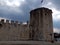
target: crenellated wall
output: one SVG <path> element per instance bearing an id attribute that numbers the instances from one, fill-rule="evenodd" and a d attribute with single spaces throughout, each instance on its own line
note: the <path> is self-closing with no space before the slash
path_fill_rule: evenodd
<path id="1" fill-rule="evenodd" d="M 20 23 L 17 21 L 13 22 L 15 21 L 8 22 L 10 21 L 8 20 L 7 19 L 5 23 L 3 18 L 0 22 L 0 41 L 15 41 L 24 40 L 28 40 L 29 38 L 29 24 L 28 23 L 26 24 Z"/>
<path id="2" fill-rule="evenodd" d="M 20 23 L 17 21 L 10 20 L 12 21 L 6 20 L 6 23 L 3 18 L 0 22 L 0 41 L 17 41 L 26 40 L 24 41 L 28 40 L 32 40 L 39 41 L 37 40 L 42 41 L 54 41 L 53 27 L 52 14 L 52 10 L 47 8 L 41 7 L 43 8 L 38 8 L 31 11 L 30 14 L 30 22 L 27 21 L 27 23 L 20 22 Z"/>

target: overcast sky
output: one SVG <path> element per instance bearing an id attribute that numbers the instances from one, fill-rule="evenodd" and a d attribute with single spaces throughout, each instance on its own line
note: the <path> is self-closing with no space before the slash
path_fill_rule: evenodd
<path id="1" fill-rule="evenodd" d="M 33 9 L 41 7 L 46 7 L 52 9 L 53 13 L 52 15 L 53 17 L 53 22 L 54 32 L 60 32 L 60 0 L 43 0 L 43 3 L 41 5 L 41 0 L 0 0 L 0 20 L 2 18 L 16 21 L 16 20 L 25 22 L 25 21 L 29 20 L 29 12 Z"/>

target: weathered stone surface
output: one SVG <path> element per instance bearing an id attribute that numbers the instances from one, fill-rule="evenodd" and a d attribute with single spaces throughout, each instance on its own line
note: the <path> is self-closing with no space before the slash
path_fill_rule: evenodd
<path id="1" fill-rule="evenodd" d="M 0 29 L 0 41 L 15 41 L 24 40 L 28 40 L 29 38 L 29 26 L 26 24 L 24 24 L 20 25 L 22 24 L 18 24 L 12 23 L 13 24 L 9 23 L 6 23 L 2 24 L 2 25 Z"/>
<path id="2" fill-rule="evenodd" d="M 39 8 L 31 11 L 30 14 L 30 26 L 31 34 L 31 38 L 34 40 L 44 40 L 49 41 L 53 40 L 54 36 L 53 38 L 53 29 L 52 16 L 52 10 L 51 10 L 47 8 L 42 7 L 44 8 Z"/>
<path id="3" fill-rule="evenodd" d="M 54 39 L 53 35 L 54 37 L 53 33 L 53 29 L 52 18 L 52 10 L 51 10 L 47 8 L 37 8 L 39 9 L 32 10 L 30 13 L 30 22 L 27 21 L 27 24 L 23 25 L 22 23 L 19 24 L 17 20 L 15 23 L 12 19 L 11 23 L 9 23 L 9 19 L 8 21 L 7 19 L 5 24 L 3 18 L 0 22 L 0 41 L 14 41 L 27 40 L 35 40 L 48 41 L 52 41 Z M 29 25 L 29 23 L 30 23 L 30 24 Z"/>

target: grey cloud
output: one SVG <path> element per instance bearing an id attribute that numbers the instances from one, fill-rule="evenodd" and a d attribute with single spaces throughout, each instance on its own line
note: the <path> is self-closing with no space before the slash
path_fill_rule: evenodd
<path id="1" fill-rule="evenodd" d="M 60 9 L 60 0 L 49 0 L 50 3 L 51 1 L 54 6 L 54 8 L 58 9 L 59 11 Z"/>
<path id="2" fill-rule="evenodd" d="M 20 5 L 22 6 L 18 7 L 18 10 L 15 11 L 9 9 L 11 8 L 9 6 L 7 9 L 7 6 L 2 7 L 1 5 L 0 8 L 0 17 L 11 19 L 13 20 L 24 21 L 24 22 L 30 19 L 30 18 L 29 14 L 30 16 L 29 12 L 34 8 L 38 8 L 43 5 L 41 5 L 41 0 L 25 0 L 25 2 Z M 59 4 L 60 0 L 55 1 L 57 0 L 48 0 L 50 1 L 55 5 L 54 9 L 55 8 L 59 9 L 60 5 L 59 7 L 60 2 Z M 54 19 L 53 23 L 54 27 L 59 28 L 60 28 L 60 25 L 59 27 L 60 23 L 59 20 L 57 23 Z M 44 1 L 44 2 L 42 3 L 47 4 L 47 2 L 45 2 L 45 0 Z M 18 11 L 19 10 L 19 11 L 23 11 L 21 13 L 19 12 L 15 12 Z M 14 9 L 16 9 L 15 7 Z"/>
<path id="3" fill-rule="evenodd" d="M 29 13 L 31 9 L 32 11 L 32 8 L 36 8 L 40 7 L 41 1 L 42 0 L 25 0 L 24 4 L 23 2 L 22 4 L 19 8 L 18 6 L 18 10 L 19 10 L 23 12 L 21 13 L 16 12 L 17 10 L 16 11 L 10 10 L 10 7 L 4 6 L 5 7 L 0 6 L 0 17 L 2 17 L 14 20 L 25 21 L 29 20 Z"/>

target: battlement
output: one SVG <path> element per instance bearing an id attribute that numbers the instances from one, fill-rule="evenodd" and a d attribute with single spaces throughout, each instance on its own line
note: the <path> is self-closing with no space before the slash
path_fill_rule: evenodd
<path id="1" fill-rule="evenodd" d="M 31 13 L 29 14 L 34 13 L 35 15 L 36 12 L 47 13 L 52 13 L 52 10 L 44 7 L 39 8 L 35 9 L 29 12 Z"/>
<path id="2" fill-rule="evenodd" d="M 28 25 L 30 23 L 28 21 L 24 22 L 20 22 L 11 20 L 7 20 L 1 19 L 0 23 L 3 24 L 11 24 L 20 25 L 18 24 L 23 25 Z"/>

